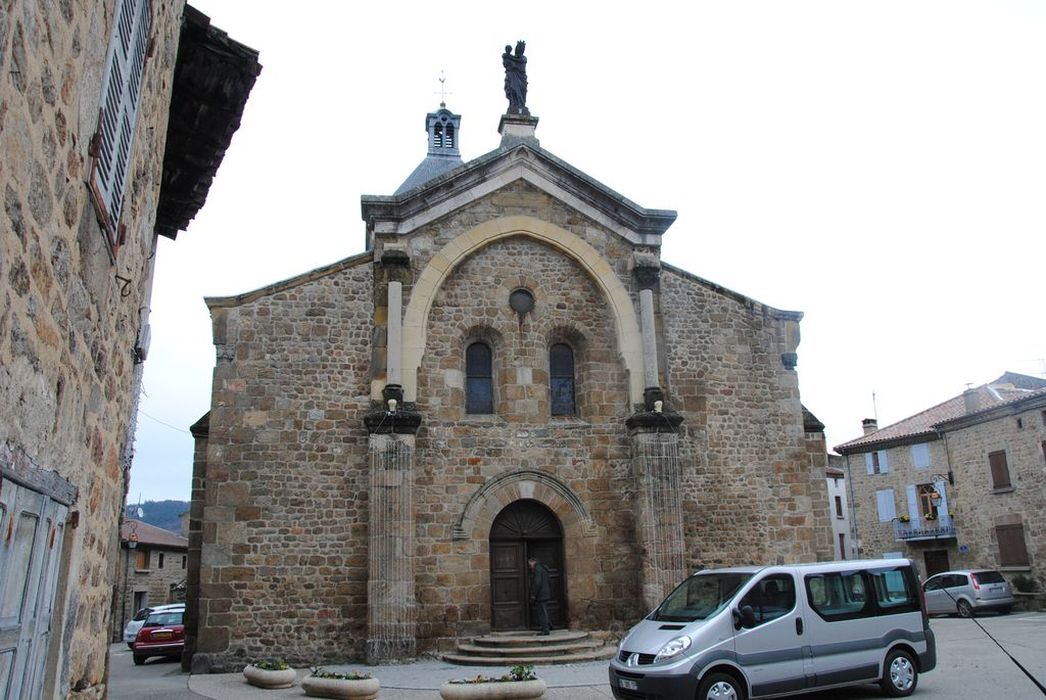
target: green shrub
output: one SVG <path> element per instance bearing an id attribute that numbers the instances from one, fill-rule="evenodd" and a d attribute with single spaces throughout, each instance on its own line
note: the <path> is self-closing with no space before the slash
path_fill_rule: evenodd
<path id="1" fill-rule="evenodd" d="M 1035 591 L 1035 580 L 1022 573 L 1013 577 L 1012 582 L 1013 587 L 1018 591 L 1024 593 L 1031 593 Z"/>

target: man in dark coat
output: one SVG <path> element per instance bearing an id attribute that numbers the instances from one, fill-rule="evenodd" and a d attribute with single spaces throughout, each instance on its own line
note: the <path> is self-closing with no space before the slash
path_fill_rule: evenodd
<path id="1" fill-rule="evenodd" d="M 536 621 L 541 627 L 540 635 L 550 635 L 550 623 L 548 611 L 548 602 L 551 598 L 551 589 L 549 572 L 544 564 L 532 557 L 527 560 L 530 571 L 530 600 L 535 609 Z"/>

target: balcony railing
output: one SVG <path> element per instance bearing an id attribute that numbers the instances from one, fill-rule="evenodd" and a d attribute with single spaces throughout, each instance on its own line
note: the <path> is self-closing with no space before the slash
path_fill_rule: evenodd
<path id="1" fill-rule="evenodd" d="M 894 521 L 895 541 L 932 540 L 953 538 L 957 537 L 954 524 L 942 524 L 936 521 L 924 521 L 917 525 L 910 522 Z"/>

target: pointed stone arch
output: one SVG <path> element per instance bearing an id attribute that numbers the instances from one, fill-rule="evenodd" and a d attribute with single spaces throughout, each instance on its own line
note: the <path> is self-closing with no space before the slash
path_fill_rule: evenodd
<path id="1" fill-rule="evenodd" d="M 429 262 L 417 278 L 403 318 L 403 387 L 405 401 L 417 401 L 417 374 L 424 354 L 427 324 L 434 297 L 450 273 L 465 259 L 479 249 L 495 241 L 512 236 L 525 236 L 546 244 L 571 258 L 589 274 L 604 295 L 615 321 L 619 352 L 628 375 L 630 404 L 642 403 L 643 397 L 643 361 L 639 322 L 631 296 L 624 284 L 601 254 L 590 244 L 577 235 L 548 222 L 533 217 L 520 215 L 499 218 L 485 222 L 449 241 Z"/>

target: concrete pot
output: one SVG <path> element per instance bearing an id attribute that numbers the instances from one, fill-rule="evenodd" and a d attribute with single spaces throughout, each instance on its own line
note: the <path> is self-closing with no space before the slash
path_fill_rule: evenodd
<path id="1" fill-rule="evenodd" d="M 441 686 L 440 693 L 442 700 L 502 700 L 542 698 L 546 690 L 545 680 L 535 679 L 534 680 L 473 683 L 446 683 Z"/>
<path id="2" fill-rule="evenodd" d="M 380 688 L 380 684 L 377 678 L 369 678 L 358 680 L 353 680 L 326 678 L 318 678 L 311 675 L 302 680 L 301 685 L 307 696 L 330 698 L 360 700 L 370 700 L 377 697 Z"/>
<path id="3" fill-rule="evenodd" d="M 293 686 L 296 680 L 297 675 L 295 670 L 291 668 L 280 670 L 265 670 L 249 664 L 242 672 L 246 681 L 253 686 L 266 689 L 275 689 L 288 688 Z"/>

